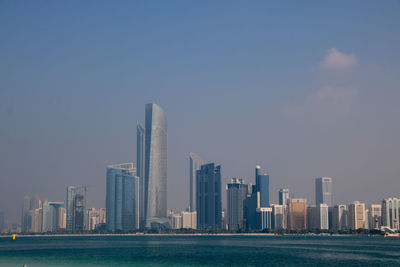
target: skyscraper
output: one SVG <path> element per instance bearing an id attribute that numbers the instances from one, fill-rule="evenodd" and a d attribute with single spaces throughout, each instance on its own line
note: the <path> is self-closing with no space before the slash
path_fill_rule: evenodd
<path id="1" fill-rule="evenodd" d="M 138 123 L 137 126 L 137 165 L 136 169 L 137 175 L 139 178 L 139 183 L 140 193 L 139 195 L 140 199 L 139 203 L 140 209 L 139 207 L 140 217 L 140 228 L 144 228 L 145 224 L 146 216 L 145 217 L 146 202 L 145 195 L 146 197 L 145 176 L 145 132 L 142 126 Z"/>
<path id="2" fill-rule="evenodd" d="M 280 189 L 279 192 L 279 205 L 286 205 L 288 204 L 289 194 L 289 189 Z"/>
<path id="3" fill-rule="evenodd" d="M 200 168 L 202 164 L 203 166 L 203 160 L 196 154 L 192 152 L 189 153 L 189 158 L 190 184 L 190 190 L 189 211 L 191 212 L 196 211 L 196 173 Z"/>
<path id="4" fill-rule="evenodd" d="M 332 216 L 333 216 L 332 221 L 332 228 L 336 230 L 343 230 L 348 229 L 348 210 L 346 205 L 335 205 L 333 209 Z"/>
<path id="5" fill-rule="evenodd" d="M 256 209 L 259 208 L 257 201 L 259 195 L 256 189 L 256 185 L 252 185 L 249 187 L 251 191 L 248 195 L 246 199 L 245 205 L 245 209 L 246 229 L 248 230 L 252 230 L 257 229 L 257 216 Z"/>
<path id="6" fill-rule="evenodd" d="M 323 203 L 328 205 L 330 208 L 333 204 L 332 189 L 332 178 L 328 177 L 320 177 L 315 179 L 315 192 L 316 206 Z"/>
<path id="7" fill-rule="evenodd" d="M 282 205 L 272 204 L 272 228 L 277 230 L 280 229 L 286 229 L 287 227 L 287 205 Z"/>
<path id="8" fill-rule="evenodd" d="M 289 213 L 289 229 L 292 230 L 302 230 L 307 228 L 307 199 L 297 198 L 291 198 L 293 199 L 289 199 L 289 205 L 288 203 Z"/>
<path id="9" fill-rule="evenodd" d="M 381 225 L 381 208 L 382 208 L 381 204 L 371 204 L 369 207 L 368 219 L 368 223 L 369 229 L 380 229 Z"/>
<path id="10" fill-rule="evenodd" d="M 64 203 L 62 202 L 47 202 L 43 204 L 42 213 L 42 232 L 51 232 L 55 231 L 59 229 L 59 219 L 64 215 L 60 213 L 60 208 L 64 208 Z"/>
<path id="11" fill-rule="evenodd" d="M 220 229 L 221 227 L 222 206 L 221 201 L 221 166 L 217 166 L 213 163 L 201 165 L 201 169 L 197 171 L 196 186 L 197 194 L 197 225 L 198 229 Z"/>
<path id="12" fill-rule="evenodd" d="M 74 208 L 75 190 L 76 190 L 74 186 L 69 186 L 67 187 L 66 198 L 66 229 L 67 231 L 71 231 L 73 230 L 74 218 Z"/>
<path id="13" fill-rule="evenodd" d="M 21 216 L 21 228 L 23 232 L 27 232 L 29 230 L 30 226 L 29 218 L 28 213 L 30 209 L 30 197 L 29 195 L 25 195 L 24 197 L 22 209 Z"/>
<path id="14" fill-rule="evenodd" d="M 152 103 L 145 106 L 145 173 L 146 203 L 146 208 L 145 212 L 146 216 L 146 228 L 162 228 L 169 227 L 169 221 L 167 217 L 167 119 L 161 107 Z"/>
<path id="15" fill-rule="evenodd" d="M 232 182 L 229 184 L 227 184 L 227 217 L 228 230 L 236 230 L 244 228 L 244 206 L 248 191 L 248 185 L 244 183 L 242 179 L 232 178 Z"/>
<path id="16" fill-rule="evenodd" d="M 121 164 L 111 165 L 107 167 L 106 188 L 106 228 L 109 230 L 133 230 L 139 228 L 139 177 L 136 176 L 136 169 L 133 167 L 134 163 Z"/>
<path id="17" fill-rule="evenodd" d="M 355 230 L 361 228 L 365 228 L 366 220 L 365 203 L 361 203 L 357 201 L 355 201 L 349 205 L 349 228 Z"/>
<path id="18" fill-rule="evenodd" d="M 269 176 L 266 172 L 261 170 L 261 166 L 257 165 L 255 171 L 256 185 L 256 189 L 259 194 L 259 207 L 269 207 Z"/>
<path id="19" fill-rule="evenodd" d="M 84 230 L 84 218 L 85 206 L 85 202 L 84 195 L 80 194 L 75 194 L 74 198 L 73 207 L 73 213 L 74 211 L 73 218 L 73 231 L 80 231 Z"/>
<path id="20" fill-rule="evenodd" d="M 399 221 L 400 203 L 400 199 L 396 198 L 387 198 L 382 201 L 382 226 L 386 226 L 392 229 L 397 230 L 399 229 Z"/>

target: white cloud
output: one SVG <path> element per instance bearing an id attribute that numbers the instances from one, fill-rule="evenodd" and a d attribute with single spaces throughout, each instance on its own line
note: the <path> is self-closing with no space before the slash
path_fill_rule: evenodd
<path id="1" fill-rule="evenodd" d="M 343 87 L 325 86 L 320 88 L 316 91 L 309 95 L 303 100 L 293 104 L 284 107 L 283 112 L 284 116 L 291 119 L 301 117 L 325 119 L 336 118 L 344 115 L 350 112 L 355 102 L 356 89 L 352 87 Z"/>
<path id="2" fill-rule="evenodd" d="M 348 69 L 353 67 L 357 64 L 357 60 L 354 54 L 346 54 L 339 51 L 335 48 L 331 48 L 327 50 L 327 54 L 321 63 L 320 66 L 325 69 Z"/>

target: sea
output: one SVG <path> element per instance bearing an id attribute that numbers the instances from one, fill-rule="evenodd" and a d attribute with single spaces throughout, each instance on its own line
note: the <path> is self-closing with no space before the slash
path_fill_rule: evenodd
<path id="1" fill-rule="evenodd" d="M 343 266 L 400 266 L 400 240 L 392 237 L 374 236 L 259 236 L 233 235 L 229 236 L 211 235 L 194 235 L 190 236 L 172 235 L 158 235 L 154 236 L 144 235 L 112 236 L 39 236 L 27 237 L 19 236 L 14 240 L 10 237 L 0 237 L 0 266 L 21 267 L 25 265 L 29 267 L 66 266 L 78 267 L 83 266 Z"/>

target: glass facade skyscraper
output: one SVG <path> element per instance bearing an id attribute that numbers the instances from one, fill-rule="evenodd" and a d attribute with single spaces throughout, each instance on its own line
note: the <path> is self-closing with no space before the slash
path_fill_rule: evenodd
<path id="1" fill-rule="evenodd" d="M 166 117 L 161 107 L 152 103 L 145 106 L 145 186 L 146 190 L 145 194 L 146 208 L 145 212 L 146 216 L 146 228 L 169 228 L 169 221 L 167 217 L 167 128 L 168 126 Z"/>
<path id="2" fill-rule="evenodd" d="M 289 189 L 280 189 L 279 192 L 279 205 L 286 205 L 288 204 L 289 194 Z"/>
<path id="3" fill-rule="evenodd" d="M 330 207 L 334 206 L 333 205 L 332 186 L 332 178 L 328 177 L 320 177 L 315 179 L 315 191 L 316 207 L 320 204 L 326 204 Z"/>
<path id="4" fill-rule="evenodd" d="M 74 220 L 74 201 L 76 188 L 73 186 L 69 186 L 67 187 L 66 198 L 66 229 L 67 231 L 71 231 L 73 230 Z"/>
<path id="5" fill-rule="evenodd" d="M 202 164 L 203 166 L 203 161 L 199 156 L 192 152 L 189 154 L 189 158 L 190 182 L 190 190 L 189 211 L 191 212 L 196 211 L 196 173 L 200 168 Z"/>
<path id="6" fill-rule="evenodd" d="M 201 165 L 201 169 L 197 171 L 196 179 L 197 187 L 197 194 L 196 192 L 197 200 L 197 225 L 198 229 L 220 229 L 221 227 L 222 212 L 221 195 L 221 166 L 217 166 L 213 163 Z"/>
<path id="7" fill-rule="evenodd" d="M 136 176 L 136 169 L 133 167 L 134 163 L 127 163 L 123 164 L 120 164 L 108 166 L 107 170 L 106 187 L 106 228 L 109 230 L 131 230 L 139 228 L 139 177 Z"/>
<path id="8" fill-rule="evenodd" d="M 140 193 L 139 195 L 140 199 L 139 204 L 140 208 L 140 228 L 144 228 L 146 219 L 145 212 L 146 203 L 145 196 L 146 187 L 145 186 L 145 136 L 145 132 L 142 126 L 138 123 L 137 126 L 137 161 L 136 172 L 137 170 L 137 175 L 139 178 L 139 183 Z"/>
<path id="9" fill-rule="evenodd" d="M 256 184 L 256 189 L 259 194 L 259 207 L 269 207 L 269 176 L 266 172 L 261 170 L 261 166 L 257 165 L 255 170 Z"/>
<path id="10" fill-rule="evenodd" d="M 231 184 L 227 184 L 227 217 L 228 230 L 236 230 L 244 228 L 245 226 L 244 206 L 248 192 L 248 185 L 244 183 L 242 179 L 232 178 Z"/>

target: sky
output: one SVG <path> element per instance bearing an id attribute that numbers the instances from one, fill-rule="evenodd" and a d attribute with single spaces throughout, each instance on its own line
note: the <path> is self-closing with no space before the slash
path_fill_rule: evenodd
<path id="1" fill-rule="evenodd" d="M 145 103 L 155 102 L 162 107 L 168 120 L 168 207 L 178 211 L 189 207 L 189 152 L 195 152 L 206 161 L 221 164 L 223 185 L 233 177 L 243 178 L 247 183 L 254 183 L 254 169 L 257 164 L 269 172 L 271 201 L 277 203 L 279 188 L 289 188 L 294 197 L 307 197 L 310 204 L 314 203 L 314 178 L 322 176 L 332 177 L 334 202 L 346 204 L 356 200 L 368 203 L 380 203 L 383 198 L 400 196 L 400 1 L 166 1 L 1 1 L 0 6 L 0 207 L 10 222 L 19 222 L 23 196 L 36 194 L 50 201 L 65 201 L 67 185 L 88 185 L 88 207 L 105 207 L 106 165 L 136 160 L 136 123 L 144 121 Z"/>

